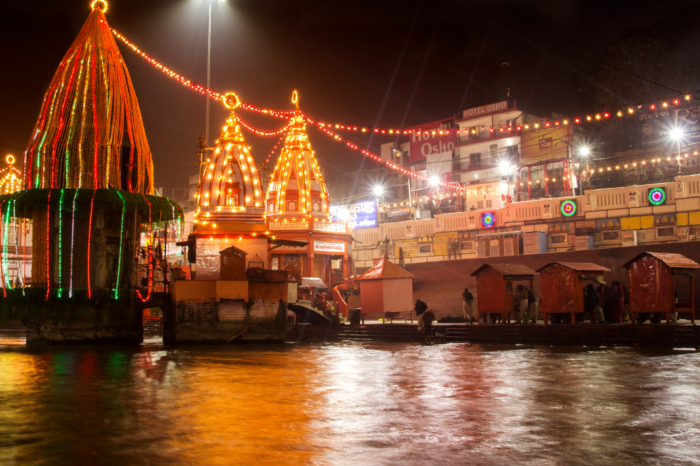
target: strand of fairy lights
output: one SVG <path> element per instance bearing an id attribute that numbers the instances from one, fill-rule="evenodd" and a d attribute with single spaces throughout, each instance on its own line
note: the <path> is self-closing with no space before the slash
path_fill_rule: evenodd
<path id="1" fill-rule="evenodd" d="M 286 125 L 280 129 L 275 131 L 264 131 L 254 128 L 245 122 L 239 117 L 236 115 L 234 115 L 235 121 L 245 128 L 257 135 L 262 136 L 273 136 L 284 133 L 288 130 L 291 125 L 291 121 Z"/>
<path id="2" fill-rule="evenodd" d="M 6 209 L 2 213 L 2 231 L 0 232 L 2 235 L 2 241 L 3 249 L 2 260 L 0 264 L 2 271 L 3 291 L 6 288 L 12 289 L 12 286 L 8 276 L 7 256 L 7 226 L 9 222 L 9 213 L 11 212 L 12 200 L 10 200 Z"/>
<path id="3" fill-rule="evenodd" d="M 73 292 L 73 268 L 74 260 L 73 262 L 74 254 L 74 244 L 75 222 L 76 202 L 79 191 L 79 187 L 74 194 L 72 206 L 71 221 L 71 237 L 70 260 L 70 266 L 69 289 L 69 298 L 72 298 Z"/>
<path id="4" fill-rule="evenodd" d="M 23 261 L 20 261 L 19 256 L 19 248 L 18 244 L 19 242 L 18 231 L 18 227 L 17 223 L 16 210 L 16 200 L 13 204 L 13 216 L 15 224 L 14 226 L 15 238 L 15 249 L 18 266 L 19 278 L 20 284 L 22 291 L 23 297 L 25 293 L 24 290 L 24 283 L 23 279 L 24 273 Z"/>
<path id="5" fill-rule="evenodd" d="M 58 276 L 58 280 L 57 297 L 60 298 L 62 297 L 62 235 L 63 229 L 62 225 L 63 209 L 64 189 L 60 189 L 60 193 L 58 214 Z"/>
<path id="6" fill-rule="evenodd" d="M 51 195 L 52 191 L 49 189 L 47 199 L 47 210 L 46 233 L 46 283 L 47 285 L 46 300 L 48 300 L 50 295 L 50 287 L 51 283 L 50 278 L 50 203 Z"/>
<path id="7" fill-rule="evenodd" d="M 118 262 L 118 267 L 116 281 L 114 291 L 114 299 L 118 301 L 119 295 L 119 287 L 121 272 L 122 257 L 124 238 L 124 222 L 126 210 L 126 205 L 125 200 L 120 191 L 118 189 L 116 194 L 118 194 L 122 202 L 121 228 L 120 235 L 120 240 Z"/>
<path id="8" fill-rule="evenodd" d="M 153 258 L 151 238 L 152 226 L 151 209 L 151 205 L 148 201 L 144 195 L 143 198 L 147 202 L 149 210 L 149 218 L 147 238 L 148 262 L 148 289 L 147 296 L 144 298 L 139 290 L 137 288 L 136 292 L 139 298 L 142 302 L 146 302 L 150 298 L 153 287 Z"/>
<path id="9" fill-rule="evenodd" d="M 269 163 L 270 158 L 273 156 L 276 151 L 278 147 L 278 146 L 282 144 L 285 137 L 284 133 L 278 141 L 274 146 L 270 153 L 266 158 L 262 165 L 264 167 L 266 167 L 267 163 Z"/>
<path id="10" fill-rule="evenodd" d="M 5 278 L 5 274 L 3 262 L 0 262 L 0 283 L 2 284 L 3 294 L 4 297 L 7 297 L 6 285 Z M 4 208 L 5 202 L 4 199 L 0 208 L 0 212 L 3 216 L 4 218 Z M 3 251 L 3 261 L 5 256 L 5 251 Z"/>
<path id="11" fill-rule="evenodd" d="M 339 142 L 344 142 L 347 147 L 358 151 L 367 157 L 379 163 L 383 163 L 388 167 L 407 175 L 424 181 L 429 181 L 431 180 L 427 177 L 401 167 L 388 161 L 384 161 L 381 157 L 374 154 L 366 150 L 360 148 L 355 144 L 349 141 L 344 141 L 342 137 L 334 133 L 323 127 L 316 125 L 322 132 Z M 464 192 L 467 190 L 464 188 L 443 182 L 438 182 L 438 185 L 448 189 L 452 189 Z M 308 123 L 313 123 L 313 120 L 307 119 Z"/>

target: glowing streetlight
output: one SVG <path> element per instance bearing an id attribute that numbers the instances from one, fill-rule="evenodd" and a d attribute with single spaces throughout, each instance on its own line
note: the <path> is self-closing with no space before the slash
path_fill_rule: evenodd
<path id="1" fill-rule="evenodd" d="M 441 179 L 437 176 L 432 176 L 430 179 L 430 183 L 432 186 L 436 186 L 439 184 L 440 180 Z"/>
<path id="2" fill-rule="evenodd" d="M 678 168 L 678 172 L 679 176 L 682 172 L 681 167 L 681 160 L 680 143 L 683 137 L 683 132 L 682 128 L 678 127 L 674 127 L 670 132 L 671 138 L 676 142 L 677 146 L 678 156 L 677 154 Z"/>
<path id="3" fill-rule="evenodd" d="M 378 197 L 380 197 L 382 196 L 384 192 L 384 188 L 380 185 L 378 185 L 373 188 L 373 190 L 374 194 Z"/>
<path id="4" fill-rule="evenodd" d="M 216 2 L 224 4 L 225 0 L 206 0 L 208 5 L 208 42 L 207 65 L 207 80 L 206 84 L 207 90 L 210 89 L 211 48 L 212 10 L 212 3 Z M 209 143 L 210 110 L 210 97 L 207 92 L 206 99 L 206 109 L 205 132 L 205 143 Z"/>
<path id="5" fill-rule="evenodd" d="M 588 157 L 590 154 L 590 148 L 587 146 L 583 146 L 580 148 L 580 152 L 581 156 L 586 157 Z"/>

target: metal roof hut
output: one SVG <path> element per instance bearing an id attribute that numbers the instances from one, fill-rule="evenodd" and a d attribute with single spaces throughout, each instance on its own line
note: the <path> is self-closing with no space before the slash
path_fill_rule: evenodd
<path id="1" fill-rule="evenodd" d="M 630 288 L 630 309 L 632 322 L 635 323 L 635 313 L 664 313 L 669 324 L 669 312 L 689 311 L 691 315 L 691 322 L 694 322 L 695 300 L 694 291 L 694 273 L 696 269 L 700 268 L 699 264 L 680 254 L 668 253 L 642 252 L 623 266 L 629 270 Z M 690 303 L 688 308 L 677 308 L 675 301 L 675 275 L 685 275 L 689 277 L 690 283 Z"/>
<path id="2" fill-rule="evenodd" d="M 478 318 L 483 314 L 497 313 L 501 315 L 504 325 L 509 314 L 514 312 L 514 294 L 513 281 L 529 281 L 532 290 L 536 272 L 526 266 L 505 264 L 485 264 L 470 275 L 477 278 L 477 292 Z"/>
<path id="3" fill-rule="evenodd" d="M 571 313 L 571 323 L 575 324 L 575 313 L 584 313 L 583 286 L 583 281 L 594 281 L 602 285 L 601 299 L 604 303 L 604 288 L 605 284 L 603 277 L 605 272 L 611 272 L 608 268 L 591 263 L 554 262 L 546 265 L 538 270 L 541 280 L 541 308 L 546 326 L 548 322 L 548 314 L 559 313 Z"/>
<path id="4" fill-rule="evenodd" d="M 413 280 L 415 276 L 383 257 L 383 259 L 355 279 L 360 284 L 360 291 L 361 311 L 362 315 L 379 313 L 384 316 L 388 313 L 394 313 L 412 310 L 414 305 L 413 300 Z"/>

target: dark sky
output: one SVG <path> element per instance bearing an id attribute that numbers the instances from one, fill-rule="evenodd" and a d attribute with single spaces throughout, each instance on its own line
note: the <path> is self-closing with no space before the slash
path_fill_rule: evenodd
<path id="1" fill-rule="evenodd" d="M 503 100 L 508 81 L 520 107 L 571 114 L 591 109 L 591 97 L 578 91 L 580 79 L 589 79 L 597 63 L 543 37 L 535 31 L 595 57 L 603 58 L 608 47 L 623 38 L 653 32 L 675 50 L 692 50 L 700 41 L 700 3 L 696 1 L 470 1 L 448 0 L 385 2 L 380 1 L 292 0 L 231 0 L 213 5 L 212 88 L 218 92 L 235 91 L 245 102 L 274 109 L 291 109 L 290 92 L 298 88 L 304 112 L 315 119 L 360 125 L 409 126 L 452 116 L 465 108 Z M 0 150 L 19 155 L 28 142 L 44 92 L 58 64 L 87 17 L 89 0 L 34 0 L 30 2 L 3 2 L 0 6 Z M 171 80 L 129 50 L 121 47 L 135 86 L 155 164 L 157 186 L 166 187 L 166 195 L 180 197 L 189 175 L 197 173 L 195 148 L 199 134 L 204 131 L 205 98 Z M 107 15 L 108 23 L 162 63 L 196 82 L 206 83 L 206 0 L 112 0 Z M 347 183 L 346 172 L 360 168 L 363 157 L 312 129 L 309 134 L 327 180 Z M 259 163 L 267 156 L 277 139 L 246 136 Z M 242 117 L 261 129 L 278 129 L 283 121 L 242 112 Z M 213 102 L 211 139 L 217 137 L 226 115 L 224 107 Z M 361 146 L 378 150 L 378 145 L 392 139 L 357 135 L 349 137 Z M 510 77 L 503 73 L 503 62 L 509 63 Z"/>

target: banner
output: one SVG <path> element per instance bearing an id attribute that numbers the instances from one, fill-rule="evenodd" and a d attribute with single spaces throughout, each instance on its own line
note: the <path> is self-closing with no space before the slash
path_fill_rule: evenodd
<path id="1" fill-rule="evenodd" d="M 332 252 L 345 253 L 345 242 L 334 242 L 318 241 L 314 241 L 314 251 L 323 252 Z"/>
<path id="2" fill-rule="evenodd" d="M 377 211 L 376 200 L 372 200 L 346 205 L 330 205 L 331 221 L 338 222 L 342 222 L 347 221 L 350 228 L 355 229 L 371 228 L 377 226 Z"/>
<path id="3" fill-rule="evenodd" d="M 410 159 L 412 163 L 425 161 L 428 155 L 437 154 L 444 152 L 450 152 L 454 151 L 455 145 L 455 132 L 452 131 L 447 134 L 439 134 L 439 129 L 450 129 L 453 125 L 453 118 L 441 120 L 410 128 L 412 132 L 410 135 Z"/>
<path id="4" fill-rule="evenodd" d="M 465 119 L 477 118 L 478 117 L 488 115 L 493 113 L 506 111 L 508 108 L 508 102 L 506 101 L 490 104 L 474 108 L 463 110 L 462 118 Z"/>
<path id="5" fill-rule="evenodd" d="M 522 134 L 521 139 L 521 163 L 526 164 L 539 161 L 554 159 L 562 159 L 568 156 L 567 143 L 571 143 L 573 132 L 573 127 L 569 126 L 564 126 L 555 128 L 548 128 L 541 130 Z"/>

